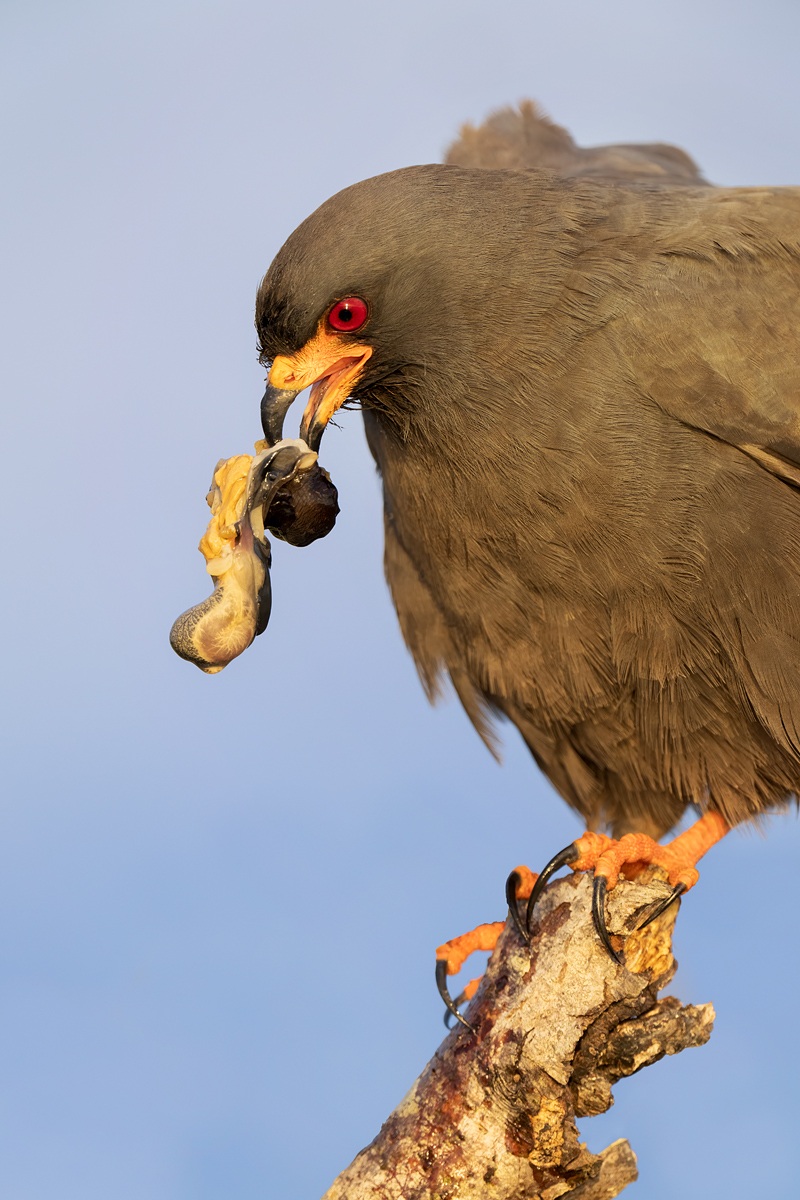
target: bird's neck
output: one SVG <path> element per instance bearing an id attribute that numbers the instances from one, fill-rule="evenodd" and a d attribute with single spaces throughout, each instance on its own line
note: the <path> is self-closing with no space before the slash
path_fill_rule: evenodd
<path id="1" fill-rule="evenodd" d="M 364 416 L 368 443 L 382 476 L 386 518 L 423 578 L 436 590 L 435 576 L 449 564 L 481 558 L 513 561 L 523 521 L 530 522 L 535 497 L 531 492 L 531 462 L 524 462 L 523 449 L 513 429 L 502 425 L 486 430 L 480 417 L 471 422 L 464 414 L 445 430 L 424 422 L 414 422 L 402 437 L 394 424 L 365 409 Z"/>

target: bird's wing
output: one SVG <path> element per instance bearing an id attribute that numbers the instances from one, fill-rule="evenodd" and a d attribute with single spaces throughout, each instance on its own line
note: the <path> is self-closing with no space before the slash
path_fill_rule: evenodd
<path id="1" fill-rule="evenodd" d="M 782 481 L 800 488 L 800 188 L 735 189 L 706 192 L 692 227 L 666 240 L 652 260 L 635 312 L 627 315 L 620 345 L 640 390 L 684 425 L 735 447 Z"/>
<path id="2" fill-rule="evenodd" d="M 720 628 L 720 643 L 734 659 L 741 689 L 765 728 L 796 759 L 800 754 L 800 188 L 707 192 L 691 234 L 675 234 L 675 244 L 651 265 L 645 288 L 613 335 L 616 359 L 646 404 L 655 404 L 669 420 L 698 474 L 696 492 L 704 496 L 696 530 L 685 535 L 702 537 L 707 568 L 702 603 L 695 616 Z M 688 445 L 705 447 L 698 455 Z"/>
<path id="3" fill-rule="evenodd" d="M 499 168 L 518 170 L 534 168 L 551 170 L 564 177 L 591 177 L 623 182 L 647 182 L 661 184 L 698 186 L 706 183 L 693 159 L 682 150 L 669 144 L 623 144 L 593 147 L 579 147 L 566 129 L 553 123 L 531 100 L 521 102 L 518 111 L 509 107 L 492 114 L 479 128 L 465 123 L 457 140 L 446 152 L 444 163 L 455 166 L 486 169 Z"/>
<path id="4" fill-rule="evenodd" d="M 413 658 L 428 699 L 433 703 L 441 696 L 441 678 L 444 672 L 448 673 L 455 691 L 473 725 L 493 755 L 498 758 L 498 745 L 492 722 L 493 714 L 485 699 L 473 686 L 463 666 L 463 656 L 458 653 L 441 611 L 435 604 L 410 557 L 403 547 L 395 531 L 390 517 L 385 513 L 385 572 L 405 643 Z"/>

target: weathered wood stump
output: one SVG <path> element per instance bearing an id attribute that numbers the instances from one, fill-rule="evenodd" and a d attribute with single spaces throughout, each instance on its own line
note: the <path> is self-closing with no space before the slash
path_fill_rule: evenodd
<path id="1" fill-rule="evenodd" d="M 540 902 L 530 948 L 524 944 L 508 922 L 467 1016 L 477 1033 L 459 1026 L 453 1030 L 372 1143 L 360 1153 L 326 1193 L 324 1200 L 547 1200 L 565 1196 L 578 1200 L 609 1200 L 637 1177 L 636 1159 L 626 1140 L 616 1142 L 595 1156 L 579 1141 L 576 1118 L 606 1111 L 612 1103 L 612 1084 L 665 1056 L 708 1041 L 714 1020 L 712 1005 L 683 1006 L 674 998 L 657 999 L 677 969 L 670 945 L 678 904 L 641 932 L 634 932 L 645 909 L 666 893 L 666 884 L 656 877 L 646 882 L 621 880 L 608 899 L 608 924 L 615 947 L 624 951 L 624 966 L 614 962 L 600 945 L 591 921 L 591 880 L 579 874 L 551 883 Z"/>

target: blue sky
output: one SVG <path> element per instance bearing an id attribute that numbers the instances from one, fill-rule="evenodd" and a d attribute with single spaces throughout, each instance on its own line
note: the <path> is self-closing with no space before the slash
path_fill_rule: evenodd
<path id="1" fill-rule="evenodd" d="M 3 460 L 8 579 L 2 593 L 6 708 L 0 865 L 0 1195 L 8 1200 L 204 1200 L 318 1196 L 377 1128 L 433 1052 L 443 1033 L 433 978 L 434 946 L 477 922 L 501 917 L 504 875 L 520 860 L 538 866 L 580 830 L 508 730 L 504 768 L 496 767 L 453 702 L 430 711 L 400 639 L 382 577 L 380 494 L 356 413 L 325 435 L 323 458 L 339 488 L 342 513 L 333 535 L 307 550 L 274 546 L 274 610 L 268 632 L 223 674 L 209 679 L 170 652 L 170 622 L 208 586 L 195 546 L 206 520 L 204 497 L 215 460 L 252 447 L 262 386 L 252 318 L 256 285 L 287 233 L 317 204 L 348 182 L 406 164 L 438 160 L 461 122 L 531 95 L 582 142 L 668 140 L 687 148 L 714 182 L 798 183 L 800 10 L 794 1 L 555 4 L 434 0 L 363 4 L 145 1 L 136 5 L 3 0 L 0 11 L 3 148 Z M 583 1127 L 592 1147 L 628 1135 L 645 1180 L 625 1194 L 653 1199 L 791 1194 L 795 1178 L 798 824 L 790 813 L 758 833 L 736 833 L 710 856 L 679 920 L 677 995 L 718 1007 L 713 1042 L 618 1086 L 615 1109 Z"/>

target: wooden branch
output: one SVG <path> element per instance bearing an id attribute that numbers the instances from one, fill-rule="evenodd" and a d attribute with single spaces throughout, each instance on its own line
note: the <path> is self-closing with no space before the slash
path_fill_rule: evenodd
<path id="1" fill-rule="evenodd" d="M 683 1007 L 675 998 L 656 999 L 676 971 L 670 942 L 678 904 L 641 932 L 633 932 L 648 907 L 666 893 L 666 884 L 652 872 L 647 882 L 622 880 L 608 897 L 608 926 L 616 949 L 624 946 L 625 966 L 616 965 L 600 946 L 591 921 L 591 879 L 577 874 L 551 884 L 542 898 L 530 948 L 523 945 L 513 928 L 507 923 L 468 1015 L 476 1035 L 460 1026 L 453 1030 L 375 1139 L 334 1182 L 323 1200 L 547 1200 L 610 1200 L 637 1177 L 636 1159 L 628 1143 L 621 1139 L 594 1156 L 579 1141 L 575 1118 L 603 1112 L 613 1103 L 612 1084 L 665 1056 L 708 1041 L 715 1016 L 711 1004 Z"/>

